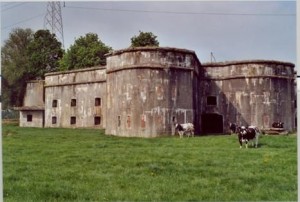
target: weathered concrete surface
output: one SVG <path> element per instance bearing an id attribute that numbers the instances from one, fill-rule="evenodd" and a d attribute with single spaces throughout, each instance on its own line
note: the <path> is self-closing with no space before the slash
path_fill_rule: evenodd
<path id="1" fill-rule="evenodd" d="M 174 134 L 174 122 L 184 123 L 185 122 L 197 123 L 198 112 L 196 102 L 198 94 L 198 75 L 200 64 L 194 52 L 182 49 L 164 48 L 136 48 L 118 51 L 108 55 L 107 60 L 107 115 L 106 133 L 115 135 L 124 136 L 154 137 L 164 135 L 170 135 Z"/>
<path id="2" fill-rule="evenodd" d="M 27 82 L 27 83 L 25 95 L 23 102 L 23 106 L 40 106 L 40 107 L 44 106 L 44 102 L 43 98 L 44 92 L 44 80 L 34 80 Z"/>
<path id="3" fill-rule="evenodd" d="M 44 93 L 44 81 L 42 80 L 34 80 L 27 82 L 25 95 L 24 98 L 23 103 L 23 107 L 15 108 L 20 111 L 19 121 L 19 125 L 22 127 L 43 127 L 44 119 L 44 101 L 43 97 Z"/>
<path id="4" fill-rule="evenodd" d="M 234 122 L 240 125 L 255 125 L 261 128 L 270 128 L 274 121 L 280 121 L 284 122 L 285 130 L 296 130 L 295 122 L 296 116 L 296 110 L 295 105 L 296 99 L 294 77 L 295 79 L 294 68 L 294 64 L 275 61 L 265 61 L 259 60 L 257 61 L 239 61 L 223 63 L 203 64 L 202 81 L 203 90 L 201 95 L 202 99 L 201 103 L 202 109 L 202 114 L 209 114 L 213 113 L 221 115 L 223 118 L 224 133 L 229 131 L 229 122 Z M 206 105 L 206 97 L 210 95 L 217 96 L 217 105 L 213 106 Z"/>
<path id="5" fill-rule="evenodd" d="M 19 126 L 22 127 L 43 127 L 44 123 L 44 109 L 31 107 L 30 109 L 29 107 L 27 111 L 25 108 L 21 110 L 20 111 Z M 29 118 L 30 117 L 32 118 Z"/>
<path id="6" fill-rule="evenodd" d="M 105 128 L 105 123 L 106 115 L 105 111 L 106 97 L 106 71 L 105 67 L 97 67 L 93 68 L 46 74 L 45 79 L 45 127 L 75 127 L 73 128 L 80 127 Z M 74 101 L 75 107 L 70 105 Z M 96 104 L 100 100 L 100 103 Z"/>
<path id="7" fill-rule="evenodd" d="M 294 64 L 277 61 L 256 60 L 201 64 L 194 51 L 172 48 L 142 47 L 115 51 L 107 55 L 107 66 L 45 74 L 45 86 L 42 82 L 29 82 L 20 117 L 20 125 L 42 127 L 44 122 L 45 127 L 82 127 L 105 128 L 107 134 L 122 136 L 155 137 L 174 134 L 174 123 L 190 122 L 195 124 L 196 134 L 209 133 L 220 133 L 229 132 L 229 122 L 234 122 L 240 125 L 255 125 L 262 129 L 270 128 L 273 122 L 282 121 L 286 130 L 296 130 L 296 94 Z M 43 89 L 45 93 L 45 114 L 43 115 L 44 106 Z M 28 116 L 32 116 L 32 120 L 28 123 Z"/>

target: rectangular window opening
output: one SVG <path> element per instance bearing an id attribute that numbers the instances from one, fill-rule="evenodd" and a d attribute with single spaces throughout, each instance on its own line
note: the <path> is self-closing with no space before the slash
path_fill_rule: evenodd
<path id="1" fill-rule="evenodd" d="M 94 116 L 94 125 L 100 125 L 101 123 L 101 117 L 100 116 L 96 116 L 95 118 Z"/>
<path id="2" fill-rule="evenodd" d="M 95 106 L 101 106 L 101 98 L 95 98 Z"/>
<path id="3" fill-rule="evenodd" d="M 52 103 L 52 107 L 55 108 L 57 107 L 57 100 L 53 100 Z"/>
<path id="4" fill-rule="evenodd" d="M 75 125 L 76 123 L 76 117 L 74 116 L 73 115 L 70 119 L 70 123 L 71 125 Z"/>
<path id="5" fill-rule="evenodd" d="M 207 96 L 207 105 L 209 105 L 216 106 L 217 104 L 217 100 L 216 96 Z"/>
<path id="6" fill-rule="evenodd" d="M 56 124 L 57 122 L 57 118 L 58 117 L 54 116 L 52 118 L 52 124 Z"/>
<path id="7" fill-rule="evenodd" d="M 72 107 L 76 106 L 76 99 L 71 99 L 71 105 Z"/>
<path id="8" fill-rule="evenodd" d="M 32 116 L 33 115 L 29 114 L 27 116 L 27 122 L 32 122 Z"/>
<path id="9" fill-rule="evenodd" d="M 122 126 L 121 125 L 121 116 L 118 116 L 118 127 Z"/>

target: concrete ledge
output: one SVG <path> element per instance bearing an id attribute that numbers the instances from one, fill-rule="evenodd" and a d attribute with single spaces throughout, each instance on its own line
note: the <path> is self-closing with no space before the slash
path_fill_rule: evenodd
<path id="1" fill-rule="evenodd" d="M 14 110 L 23 111 L 44 111 L 45 109 L 45 107 L 43 106 L 24 106 L 20 107 L 15 107 Z"/>
<path id="2" fill-rule="evenodd" d="M 206 67 L 214 67 L 225 66 L 234 65 L 251 64 L 271 64 L 284 65 L 288 66 L 295 67 L 295 64 L 288 62 L 279 61 L 273 60 L 242 60 L 238 61 L 230 61 L 220 62 L 208 63 L 204 63 L 201 65 L 205 68 Z"/>
<path id="3" fill-rule="evenodd" d="M 190 68 L 177 66 L 157 65 L 132 65 L 128 66 L 123 66 L 123 67 L 110 70 L 107 70 L 107 74 L 119 71 L 133 69 L 163 69 L 161 70 L 168 69 L 174 69 L 185 70 L 194 71 L 198 74 L 195 70 L 194 68 Z"/>
<path id="4" fill-rule="evenodd" d="M 102 80 L 89 81 L 85 82 L 78 82 L 66 83 L 56 84 L 44 85 L 45 88 L 49 87 L 64 86 L 77 85 L 86 84 L 101 83 L 106 82 L 106 79 L 104 79 Z"/>

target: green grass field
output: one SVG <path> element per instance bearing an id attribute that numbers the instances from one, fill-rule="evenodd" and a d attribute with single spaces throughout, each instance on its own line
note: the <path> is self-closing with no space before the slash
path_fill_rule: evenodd
<path id="1" fill-rule="evenodd" d="M 297 201 L 297 144 L 296 135 L 278 136 L 261 136 L 258 148 L 240 149 L 236 135 L 212 136 L 207 136 L 191 138 L 166 137 L 150 139 L 117 137 L 104 135 L 104 131 L 88 129 L 55 129 L 21 128 L 13 124 L 9 124 L 2 127 L 3 145 L 4 201 L 11 201 Z"/>

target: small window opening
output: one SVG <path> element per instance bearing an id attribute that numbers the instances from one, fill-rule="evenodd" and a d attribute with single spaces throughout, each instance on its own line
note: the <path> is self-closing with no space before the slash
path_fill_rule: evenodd
<path id="1" fill-rule="evenodd" d="M 94 116 L 94 124 L 96 125 L 100 125 L 101 123 L 101 117 L 100 116 L 96 116 L 95 118 Z"/>
<path id="2" fill-rule="evenodd" d="M 76 99 L 71 99 L 71 105 L 72 107 L 76 106 Z"/>
<path id="3" fill-rule="evenodd" d="M 95 106 L 101 106 L 101 98 L 95 98 Z"/>
<path id="4" fill-rule="evenodd" d="M 52 103 L 52 107 L 55 108 L 57 107 L 57 100 L 53 100 Z"/>
<path id="5" fill-rule="evenodd" d="M 72 116 L 70 120 L 70 124 L 72 125 L 76 124 L 76 117 Z"/>
<path id="6" fill-rule="evenodd" d="M 54 116 L 52 118 L 52 124 L 56 124 L 57 122 L 57 118 L 58 117 Z"/>
<path id="7" fill-rule="evenodd" d="M 217 104 L 217 100 L 216 96 L 207 96 L 207 105 L 211 105 L 216 106 Z"/>
<path id="8" fill-rule="evenodd" d="M 118 127 L 122 126 L 121 125 L 121 116 L 118 116 Z"/>
<path id="9" fill-rule="evenodd" d="M 27 122 L 32 122 L 32 115 L 30 114 L 28 115 L 27 116 Z"/>

